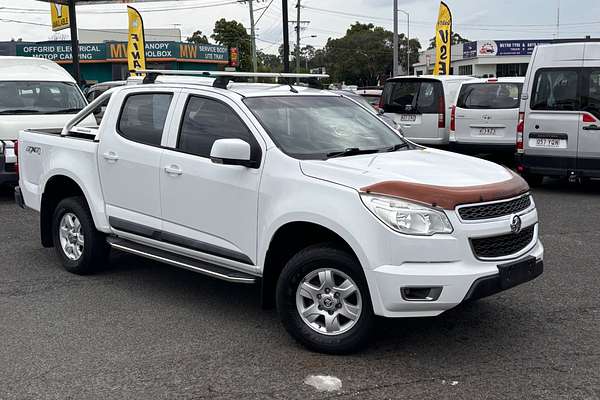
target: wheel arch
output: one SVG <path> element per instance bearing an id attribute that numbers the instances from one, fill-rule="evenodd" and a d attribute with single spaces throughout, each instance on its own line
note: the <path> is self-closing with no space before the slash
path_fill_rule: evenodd
<path id="1" fill-rule="evenodd" d="M 270 238 L 267 249 L 264 254 L 261 294 L 262 298 L 262 304 L 264 308 L 272 308 L 275 303 L 275 292 L 277 281 L 287 261 L 294 255 L 304 248 L 319 243 L 331 243 L 347 252 L 355 258 L 361 266 L 361 252 L 345 238 L 346 234 L 340 234 L 339 230 L 316 221 L 304 220 L 287 221 L 276 228 Z"/>

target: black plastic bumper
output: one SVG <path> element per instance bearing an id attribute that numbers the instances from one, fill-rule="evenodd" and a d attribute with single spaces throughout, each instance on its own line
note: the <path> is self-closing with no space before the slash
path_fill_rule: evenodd
<path id="1" fill-rule="evenodd" d="M 3 154 L 1 155 L 0 156 L 0 184 L 11 183 L 15 183 L 18 181 L 18 177 L 15 171 L 7 171 L 4 154 Z M 8 164 L 11 165 L 13 164 Z"/>
<path id="2" fill-rule="evenodd" d="M 535 262 L 532 267 L 528 272 L 527 277 L 516 285 L 514 285 L 507 287 L 506 282 L 503 281 L 500 273 L 480 278 L 473 283 L 462 302 L 464 303 L 486 297 L 530 281 L 540 276 L 543 272 L 543 261 L 540 260 Z"/>
<path id="3" fill-rule="evenodd" d="M 25 208 L 25 204 L 24 201 L 20 187 L 16 186 L 14 190 L 15 201 L 18 206 L 24 209 Z"/>

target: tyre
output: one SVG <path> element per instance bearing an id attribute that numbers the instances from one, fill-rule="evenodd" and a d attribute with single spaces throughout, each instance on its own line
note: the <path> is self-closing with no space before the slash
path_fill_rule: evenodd
<path id="1" fill-rule="evenodd" d="M 531 187 L 536 187 L 541 185 L 545 176 L 541 175 L 528 173 L 523 175 L 523 177 Z"/>
<path id="2" fill-rule="evenodd" d="M 53 241 L 56 252 L 61 259 L 64 267 L 67 271 L 77 274 L 89 274 L 106 262 L 109 250 L 105 235 L 96 230 L 90 211 L 83 197 L 71 197 L 62 200 L 57 206 L 53 214 L 52 225 Z"/>
<path id="3" fill-rule="evenodd" d="M 330 245 L 315 245 L 300 251 L 287 262 L 278 280 L 276 292 L 277 310 L 285 328 L 294 338 L 309 349 L 330 354 L 343 354 L 356 351 L 366 344 L 374 319 L 371 300 L 362 268 L 356 258 L 346 252 Z"/>

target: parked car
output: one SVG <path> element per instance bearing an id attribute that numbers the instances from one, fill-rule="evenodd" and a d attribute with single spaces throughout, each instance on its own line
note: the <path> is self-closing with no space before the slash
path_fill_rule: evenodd
<path id="1" fill-rule="evenodd" d="M 398 123 L 408 139 L 420 144 L 433 145 L 449 145 L 449 131 L 451 107 L 461 82 L 472 79 L 470 76 L 409 76 L 389 78 L 384 86 L 382 97 L 382 105 L 383 111 Z"/>
<path id="2" fill-rule="evenodd" d="M 525 80 L 517 130 L 518 169 L 530 183 L 540 184 L 544 176 L 562 176 L 570 179 L 600 177 L 600 42 L 587 41 L 540 45 L 534 49 Z"/>
<path id="3" fill-rule="evenodd" d="M 18 179 L 16 172 L 16 158 L 14 150 L 14 144 L 17 139 L 19 131 L 26 128 L 46 127 L 51 128 L 61 128 L 77 113 L 87 105 L 86 100 L 74 80 L 64 68 L 49 60 L 25 57 L 12 57 L 0 56 L 0 184 L 7 183 L 17 183 Z"/>
<path id="4" fill-rule="evenodd" d="M 88 102 L 92 102 L 94 99 L 98 97 L 103 93 L 112 88 L 122 86 L 127 84 L 127 81 L 109 81 L 95 84 L 90 87 L 89 88 L 86 93 L 86 97 Z"/>
<path id="5" fill-rule="evenodd" d="M 397 124 L 395 120 L 389 116 L 381 112 L 376 108 L 363 96 L 351 91 L 343 90 L 332 90 L 332 92 L 337 94 L 342 95 L 354 101 L 363 106 L 370 111 L 375 114 L 385 122 L 398 131 L 403 134 L 399 124 Z"/>
<path id="6" fill-rule="evenodd" d="M 355 93 L 361 96 L 369 102 L 375 109 L 379 110 L 380 108 L 381 94 L 382 96 L 383 88 L 381 87 L 363 87 L 356 89 Z"/>
<path id="7" fill-rule="evenodd" d="M 524 78 L 516 77 L 512 78 L 500 78 L 476 79 L 462 82 L 451 112 L 449 141 L 453 148 L 471 153 L 477 153 L 483 151 L 515 153 L 516 131 L 521 94 Z"/>
<path id="8" fill-rule="evenodd" d="M 16 202 L 40 212 L 42 245 L 54 248 L 67 271 L 79 274 L 89 273 L 106 262 L 109 247 L 232 282 L 261 284 L 264 305 L 275 304 L 287 332 L 309 348 L 328 353 L 346 353 L 364 345 L 376 315 L 388 317 L 433 317 L 459 304 L 504 290 L 538 277 L 543 271 L 543 246 L 539 239 L 537 210 L 524 180 L 504 167 L 479 159 L 419 146 L 409 142 L 365 108 L 339 94 L 300 86 L 226 83 L 226 73 L 211 72 L 218 77 L 213 86 L 171 83 L 124 86 L 103 94 L 58 133 L 43 129 L 21 131 L 19 146 L 20 187 L 16 189 Z M 82 128 L 79 124 L 105 103 L 108 107 L 98 128 Z"/>

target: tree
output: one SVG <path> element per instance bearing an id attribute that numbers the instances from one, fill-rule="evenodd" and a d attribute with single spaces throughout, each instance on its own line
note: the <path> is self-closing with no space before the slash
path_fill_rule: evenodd
<path id="1" fill-rule="evenodd" d="M 453 31 L 452 36 L 452 45 L 470 42 L 470 40 L 462 37 L 459 33 Z M 428 50 L 436 48 L 435 47 L 435 35 L 434 37 L 430 39 Z"/>
<path id="2" fill-rule="evenodd" d="M 226 47 L 237 47 L 239 54 L 239 69 L 248 71 L 252 70 L 251 38 L 243 24 L 234 20 L 228 21 L 223 18 L 215 22 L 214 32 L 211 36 L 217 43 Z"/>
<path id="3" fill-rule="evenodd" d="M 203 33 L 199 30 L 194 32 L 191 36 L 186 39 L 187 42 L 198 44 L 208 44 L 209 42 L 207 36 L 202 34 Z"/>
<path id="4" fill-rule="evenodd" d="M 259 66 L 259 72 L 283 72 L 283 65 L 280 57 L 274 54 L 265 53 L 257 50 L 257 58 Z"/>

